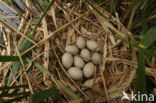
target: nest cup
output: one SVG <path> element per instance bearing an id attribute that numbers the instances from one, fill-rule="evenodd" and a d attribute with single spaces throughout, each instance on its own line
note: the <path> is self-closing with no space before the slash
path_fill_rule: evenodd
<path id="1" fill-rule="evenodd" d="M 111 100 L 119 97 L 122 96 L 123 88 L 128 89 L 129 88 L 131 83 L 135 76 L 135 69 L 132 69 L 132 67 L 130 67 L 131 63 L 127 63 L 131 61 L 131 51 L 129 51 L 130 47 L 125 43 L 118 39 L 110 35 L 118 35 L 126 39 L 129 37 L 126 35 L 122 35 L 129 31 L 127 31 L 120 23 L 116 23 L 119 22 L 115 17 L 113 22 L 115 26 L 120 27 L 122 27 L 120 29 L 111 27 L 115 27 L 108 22 L 107 22 L 97 14 L 91 14 L 96 17 L 95 18 L 94 23 L 86 20 L 77 21 L 77 23 L 79 22 L 80 23 L 78 27 L 79 33 L 77 33 L 75 29 L 69 26 L 69 30 L 72 30 L 72 34 L 71 32 L 67 32 L 64 38 L 64 43 L 66 46 L 71 45 L 75 45 L 76 43 L 77 38 L 81 36 L 82 37 L 86 39 L 84 40 L 93 40 L 97 42 L 100 48 L 97 52 L 101 54 L 101 60 L 100 64 L 95 66 L 95 70 L 93 76 L 89 78 L 84 78 L 83 76 L 83 81 L 78 81 L 76 80 L 72 81 L 70 76 L 68 75 L 67 70 L 68 70 L 66 67 L 66 74 L 69 76 L 65 76 L 68 81 L 73 88 L 78 88 L 75 90 L 85 94 L 87 93 L 87 88 L 91 88 L 89 89 L 95 88 L 93 89 L 101 94 L 105 95 L 105 97 L 104 101 L 106 101 L 107 100 L 106 95 L 108 95 Z M 109 27 L 105 26 L 108 24 L 112 25 Z M 113 96 L 114 93 L 118 95 Z M 65 48 L 63 48 L 64 52 L 63 53 L 65 52 Z M 88 18 L 92 19 L 90 17 L 86 17 Z M 91 53 L 93 53 L 92 50 Z M 79 88 L 76 87 L 78 86 Z M 104 91 L 106 92 L 101 92 Z"/>

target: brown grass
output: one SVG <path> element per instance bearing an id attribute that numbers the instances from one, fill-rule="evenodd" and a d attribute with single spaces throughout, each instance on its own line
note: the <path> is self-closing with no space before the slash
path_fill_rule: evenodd
<path id="1" fill-rule="evenodd" d="M 20 45 L 24 38 L 28 39 L 25 35 L 31 32 L 33 25 L 37 23 L 31 18 L 27 21 L 23 19 L 18 30 L 11 27 L 7 28 L 4 24 L 0 26 L 5 28 L 7 33 L 3 35 L 5 37 L 7 46 L 6 45 L 6 49 L 0 49 L 1 55 L 18 55 L 22 64 L 20 71 L 15 75 L 15 80 L 10 85 L 29 84 L 29 88 L 28 90 L 32 93 L 52 87 L 56 87 L 60 89 L 60 94 L 62 94 L 63 98 L 70 103 L 79 103 L 85 99 L 81 98 L 74 100 L 67 91 L 74 92 L 77 96 L 83 95 L 83 97 L 92 102 L 90 103 L 99 103 L 102 101 L 106 101 L 109 103 L 119 103 L 122 95 L 122 91 L 133 90 L 134 88 L 133 82 L 135 79 L 137 65 L 136 50 L 120 40 L 117 39 L 110 35 L 118 35 L 126 39 L 134 40 L 133 39 L 130 32 L 123 25 L 120 21 L 117 13 L 115 17 L 110 17 L 108 20 L 103 18 L 99 15 L 87 5 L 81 4 L 77 5 L 73 4 L 69 6 L 66 4 L 61 4 L 55 3 L 48 12 L 47 16 L 42 20 L 42 24 L 38 27 L 33 40 L 29 40 L 34 44 L 31 48 L 22 53 L 19 53 L 17 48 Z M 93 78 L 88 79 L 90 80 L 75 81 L 71 79 L 66 70 L 63 66 L 61 62 L 61 57 L 64 52 L 64 47 L 69 44 L 73 44 L 79 35 L 89 39 L 95 40 L 99 43 L 101 50 L 102 55 L 103 53 L 102 62 L 97 68 Z M 24 65 L 21 55 L 27 54 L 32 60 L 43 65 L 46 69 L 50 71 L 50 74 L 42 73 L 38 68 L 34 67 L 31 63 Z M 5 85 L 5 81 L 10 68 L 13 63 L 0 63 L 0 86 Z M 108 17 L 110 16 L 109 12 L 99 7 L 99 9 L 104 15 Z M 92 90 L 96 91 L 101 95 L 97 96 L 90 92 Z M 147 68 L 148 75 L 152 75 L 152 72 L 150 68 Z M 24 14 L 26 19 L 29 12 Z M 68 91 L 64 88 L 64 87 L 68 87 L 69 90 Z M 25 99 L 24 102 L 28 102 Z"/>

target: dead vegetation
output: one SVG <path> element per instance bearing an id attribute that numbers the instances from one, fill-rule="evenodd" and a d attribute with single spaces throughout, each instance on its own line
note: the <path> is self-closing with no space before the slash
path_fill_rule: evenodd
<path id="1" fill-rule="evenodd" d="M 127 44 L 116 38 L 112 35 L 117 35 L 127 40 L 134 40 L 132 35 L 122 23 L 119 18 L 117 13 L 115 17 L 111 16 L 109 12 L 97 5 L 95 6 L 109 19 L 105 19 L 98 14 L 89 6 L 85 3 L 79 4 L 61 3 L 55 2 L 46 15 L 37 29 L 35 34 L 30 42 L 32 42 L 32 47 L 21 53 L 19 52 L 18 48 L 25 38 L 27 39 L 26 35 L 30 33 L 34 27 L 36 21 L 32 15 L 29 11 L 24 14 L 25 18 L 29 17 L 29 19 L 22 19 L 22 21 L 18 29 L 16 29 L 13 27 L 9 27 L 1 23 L 1 29 L 4 33 L 3 32 L 3 36 L 5 40 L 6 48 L 0 48 L 1 55 L 15 55 L 20 57 L 21 64 L 20 69 L 14 76 L 14 80 L 11 82 L 10 86 L 15 85 L 26 84 L 30 87 L 24 90 L 22 89 L 19 91 L 29 91 L 33 93 L 53 87 L 59 88 L 61 97 L 59 101 L 66 101 L 70 103 L 79 103 L 85 100 L 84 98 L 92 103 L 100 103 L 106 101 L 109 103 L 119 103 L 124 91 L 134 90 L 134 85 L 137 65 L 136 49 L 132 48 Z M 83 79 L 82 81 L 73 81 L 69 76 L 66 70 L 62 65 L 61 60 L 62 55 L 65 51 L 64 49 L 65 45 L 71 44 L 75 43 L 76 38 L 80 35 L 86 38 L 91 39 L 97 41 L 100 46 L 101 50 L 100 52 L 103 54 L 102 59 L 102 63 L 97 67 L 93 77 L 88 80 Z M 0 63 L 0 86 L 6 85 L 6 81 L 8 78 L 8 73 L 14 63 L 10 62 L 8 63 Z M 38 63 L 50 72 L 44 72 L 35 66 L 33 62 Z M 32 59 L 26 64 L 21 55 L 27 55 L 25 56 Z M 152 76 L 153 71 L 150 68 L 146 68 L 147 73 Z M 27 102 L 31 99 L 28 96 L 28 98 L 21 101 Z M 50 97 L 47 101 L 48 102 L 52 101 Z M 37 14 L 39 18 L 42 14 Z"/>

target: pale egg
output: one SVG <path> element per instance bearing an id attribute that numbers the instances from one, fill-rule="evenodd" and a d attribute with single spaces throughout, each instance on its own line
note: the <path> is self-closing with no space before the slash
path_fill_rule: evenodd
<path id="1" fill-rule="evenodd" d="M 78 56 L 74 56 L 74 65 L 77 67 L 82 68 L 83 67 L 85 63 L 83 59 L 82 58 Z"/>
<path id="2" fill-rule="evenodd" d="M 82 49 L 80 53 L 80 55 L 86 62 L 90 61 L 91 57 L 91 54 L 89 50 L 85 48 L 86 49 Z"/>
<path id="3" fill-rule="evenodd" d="M 95 69 L 95 65 L 91 62 L 87 63 L 83 68 L 83 72 L 85 77 L 88 78 L 92 77 L 94 73 Z"/>
<path id="4" fill-rule="evenodd" d="M 74 45 L 69 45 L 65 47 L 65 51 L 70 53 L 73 54 L 77 54 L 79 51 L 79 49 Z"/>
<path id="5" fill-rule="evenodd" d="M 71 55 L 72 54 L 67 52 L 63 54 L 62 59 L 62 63 L 64 66 L 64 67 L 68 68 L 72 66 L 73 62 L 73 56 Z"/>
<path id="6" fill-rule="evenodd" d="M 101 54 L 96 52 L 94 53 L 93 53 L 91 58 L 93 63 L 99 65 L 101 61 Z"/>
<path id="7" fill-rule="evenodd" d="M 83 73 L 81 69 L 77 67 L 72 67 L 68 69 L 68 73 L 71 78 L 75 80 L 79 80 L 83 77 Z"/>
<path id="8" fill-rule="evenodd" d="M 77 39 L 76 44 L 78 48 L 83 49 L 86 45 L 85 39 L 82 37 L 80 35 Z"/>
<path id="9" fill-rule="evenodd" d="M 87 43 L 87 48 L 91 50 L 91 51 L 95 51 L 98 47 L 99 49 L 99 46 L 97 42 L 92 40 L 88 40 Z"/>

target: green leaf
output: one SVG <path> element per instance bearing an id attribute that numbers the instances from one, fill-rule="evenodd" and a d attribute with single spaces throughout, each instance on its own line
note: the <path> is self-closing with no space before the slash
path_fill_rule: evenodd
<path id="1" fill-rule="evenodd" d="M 76 93 L 71 90 L 71 89 L 64 85 L 60 82 L 60 85 L 62 85 L 62 88 L 66 94 L 68 94 L 71 98 L 75 100 L 81 98 L 79 96 L 75 94 Z"/>
<path id="2" fill-rule="evenodd" d="M 17 101 L 19 101 L 24 98 L 28 97 L 30 95 L 22 95 L 24 96 L 20 96 L 9 100 L 3 101 L 0 102 L 1 103 L 15 103 L 13 102 L 17 103 Z"/>
<path id="3" fill-rule="evenodd" d="M 13 77 L 19 70 L 20 66 L 20 62 L 16 62 L 15 65 L 14 63 L 9 74 L 8 80 L 7 83 L 8 87 L 9 86 L 11 82 L 12 82 L 14 78 Z"/>
<path id="4" fill-rule="evenodd" d="M 146 81 L 145 66 L 145 59 L 144 55 L 145 57 L 143 50 L 141 49 L 139 49 L 138 62 L 137 76 L 136 83 L 136 91 L 142 93 L 140 94 L 145 94 L 146 92 L 147 87 L 146 86 Z M 141 102 L 137 102 L 135 103 L 139 103 Z M 142 103 L 144 103 L 143 101 Z"/>
<path id="5" fill-rule="evenodd" d="M 13 65 L 10 72 L 7 84 L 9 86 L 13 79 L 14 79 L 13 76 L 14 75 L 19 71 L 21 65 L 20 62 L 17 62 L 14 64 Z M 31 47 L 31 42 L 29 40 L 25 39 L 22 43 L 19 48 L 19 52 L 21 53 Z M 32 38 L 32 35 L 30 34 L 27 36 L 30 38 Z"/>
<path id="6" fill-rule="evenodd" d="M 0 62 L 12 62 L 19 61 L 19 57 L 17 56 L 0 56 Z"/>
<path id="7" fill-rule="evenodd" d="M 96 96 L 101 96 L 101 95 L 98 91 L 94 90 L 90 90 L 91 93 Z"/>
<path id="8" fill-rule="evenodd" d="M 34 66 L 38 68 L 40 71 L 45 73 L 46 71 L 48 74 L 49 71 L 43 67 L 43 66 L 38 63 L 34 62 Z"/>
<path id="9" fill-rule="evenodd" d="M 11 97 L 24 95 L 30 95 L 30 92 L 23 92 L 21 93 L 11 93 L 7 94 L 9 93 L 4 93 L 0 94 L 0 97 Z"/>
<path id="10" fill-rule="evenodd" d="M 45 73 L 45 72 L 49 73 L 50 72 L 46 69 L 40 64 L 36 62 L 33 62 L 33 65 L 39 69 L 40 71 Z M 27 62 L 31 62 L 31 59 L 27 58 L 26 59 Z"/>
<path id="11" fill-rule="evenodd" d="M 39 103 L 50 96 L 56 96 L 58 93 L 59 92 L 58 89 L 54 88 L 52 88 L 42 91 L 40 91 L 40 92 L 32 95 L 32 99 L 31 103 Z"/>
<path id="12" fill-rule="evenodd" d="M 149 29 L 141 41 L 139 45 L 141 47 L 145 49 L 151 46 L 156 40 L 156 27 L 153 27 L 155 28 L 151 28 L 150 31 Z"/>
<path id="13" fill-rule="evenodd" d="M 0 87 L 0 91 L 3 90 L 16 89 L 18 89 L 22 87 L 25 88 L 29 86 L 27 85 L 19 85 L 17 86 L 13 86 L 7 87 L 9 86 Z"/>
<path id="14" fill-rule="evenodd" d="M 32 44 L 29 40 L 25 39 L 22 43 L 19 48 L 19 52 L 21 53 L 25 51 L 26 50 L 31 47 Z M 30 34 L 28 34 L 28 36 L 31 40 L 33 36 Z"/>
<path id="15" fill-rule="evenodd" d="M 153 52 L 149 50 L 146 50 L 144 47 L 144 49 L 139 45 L 135 43 L 128 41 L 130 40 L 125 40 L 127 39 L 120 37 L 122 36 L 109 34 L 107 34 L 113 36 L 113 37 L 122 41 L 130 45 L 131 46 L 136 47 L 134 48 L 142 49 L 146 55 L 156 57 L 156 52 Z M 104 14 L 100 12 L 91 2 L 91 0 L 86 0 L 86 1 L 98 14 L 102 17 L 106 19 L 105 16 L 106 15 L 102 15 Z M 136 0 L 133 0 L 134 3 Z"/>
<path id="16" fill-rule="evenodd" d="M 114 0 L 111 0 L 111 5 L 110 12 L 111 16 L 115 11 L 116 3 L 118 1 Z"/>
<path id="17" fill-rule="evenodd" d="M 107 17 L 102 13 L 93 5 L 91 0 L 86 0 L 86 1 L 98 14 L 104 18 L 107 19 Z"/>
<path id="18" fill-rule="evenodd" d="M 135 6 L 137 3 L 138 2 L 140 1 L 137 0 L 132 0 L 130 5 L 127 11 L 126 10 L 126 15 L 125 13 L 122 21 L 125 21 L 132 11 L 132 10 Z"/>
<path id="19" fill-rule="evenodd" d="M 1 91 L 0 97 L 12 97 L 12 99 L 9 99 L 4 101 L 0 101 L 0 103 L 10 103 L 17 102 L 22 99 L 27 97 L 32 93 L 28 92 L 22 92 L 10 93 L 4 92 L 12 89 L 13 89 L 27 88 L 29 86 L 27 85 L 19 85 L 15 86 L 11 86 L 7 87 L 9 86 L 0 87 L 0 93 Z"/>
<path id="20" fill-rule="evenodd" d="M 13 77 L 19 70 L 21 65 L 20 62 L 17 62 L 12 66 L 11 71 L 9 75 L 8 82 L 7 80 L 7 85 L 10 85 L 11 81 L 12 83 Z M 49 9 L 54 2 L 54 0 L 52 0 L 47 7 L 40 18 L 35 27 L 32 31 L 33 32 L 29 34 L 28 37 L 32 39 L 35 33 L 37 28 L 41 22 L 43 18 L 43 16 L 44 18 L 46 14 Z M 25 39 L 22 43 L 19 48 L 20 53 L 24 52 L 26 50 L 31 47 L 31 42 Z"/>

